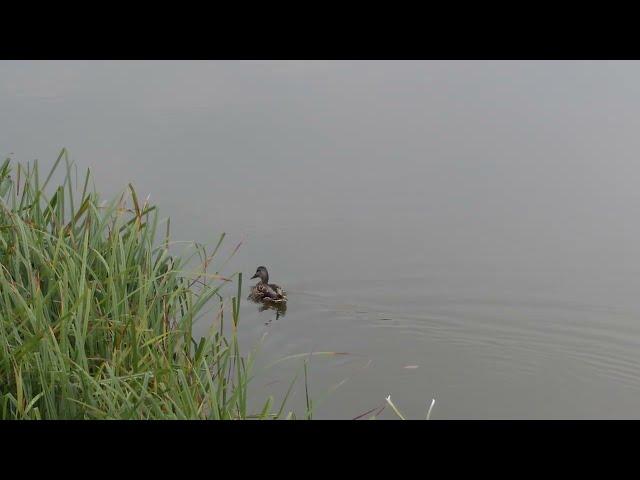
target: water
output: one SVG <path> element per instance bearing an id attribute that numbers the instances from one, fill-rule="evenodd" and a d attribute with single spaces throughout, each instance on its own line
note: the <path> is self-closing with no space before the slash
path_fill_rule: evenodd
<path id="1" fill-rule="evenodd" d="M 388 394 L 407 417 L 424 418 L 433 397 L 436 401 L 431 418 L 640 418 L 640 163 L 640 65 L 635 62 L 0 62 L 0 154 L 24 161 L 39 158 L 46 166 L 65 145 L 80 168 L 92 167 L 100 190 L 110 195 L 131 182 L 172 218 L 173 237 L 215 244 L 220 233 L 227 232 L 225 256 L 241 241 L 243 245 L 226 267 L 250 277 L 259 264 L 268 266 L 272 279 L 290 292 L 287 314 L 280 318 L 245 301 L 241 306 L 240 341 L 246 349 L 259 343 L 258 369 L 284 356 L 310 352 L 340 352 L 346 355 L 312 355 L 309 366 L 310 396 L 318 402 L 314 418 L 351 418 L 384 404 Z M 293 376 L 303 375 L 301 359 L 291 359 L 260 373 L 251 387 L 257 401 L 270 393 L 281 399 Z M 306 400 L 299 378 L 290 406 L 301 409 Z M 388 407 L 380 417 L 395 418 Z"/>

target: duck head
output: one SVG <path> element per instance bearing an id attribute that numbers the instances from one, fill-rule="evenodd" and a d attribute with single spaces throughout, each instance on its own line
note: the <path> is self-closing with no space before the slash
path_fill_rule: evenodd
<path id="1" fill-rule="evenodd" d="M 267 269 L 263 266 L 259 266 L 256 271 L 256 272 L 252 278 L 251 276 L 251 279 L 260 278 L 262 283 L 268 283 L 269 277 L 269 275 Z"/>

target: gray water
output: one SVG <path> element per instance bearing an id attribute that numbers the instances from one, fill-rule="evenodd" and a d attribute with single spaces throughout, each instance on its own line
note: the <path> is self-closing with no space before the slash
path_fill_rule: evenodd
<path id="1" fill-rule="evenodd" d="M 0 155 L 51 164 L 63 146 L 81 169 L 92 168 L 100 191 L 113 194 L 131 182 L 171 217 L 174 238 L 215 244 L 222 231 L 227 233 L 223 258 L 242 242 L 226 271 L 242 271 L 246 281 L 262 263 L 289 293 L 288 313 L 280 318 L 245 301 L 241 307 L 240 341 L 246 350 L 259 344 L 258 375 L 251 387 L 256 403 L 270 393 L 280 400 L 296 372 L 302 375 L 302 359 L 292 359 L 265 370 L 267 364 L 288 355 L 327 351 L 347 354 L 309 357 L 310 396 L 318 402 L 314 418 L 351 418 L 383 404 L 388 394 L 407 417 L 423 419 L 434 397 L 433 419 L 640 418 L 640 88 L 640 63 L 630 62 L 0 62 Z M 299 409 L 304 405 L 304 389 L 299 380 L 289 407 Z M 395 418 L 388 406 L 381 418 Z"/>

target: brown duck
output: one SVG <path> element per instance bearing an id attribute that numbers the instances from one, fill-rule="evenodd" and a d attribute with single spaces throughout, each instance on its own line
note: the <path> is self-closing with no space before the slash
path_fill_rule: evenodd
<path id="1" fill-rule="evenodd" d="M 269 275 L 267 269 L 263 266 L 259 266 L 251 279 L 258 278 L 261 280 L 251 288 L 249 299 L 256 301 L 271 303 L 286 303 L 287 299 L 286 292 L 279 286 L 275 284 L 269 284 Z"/>

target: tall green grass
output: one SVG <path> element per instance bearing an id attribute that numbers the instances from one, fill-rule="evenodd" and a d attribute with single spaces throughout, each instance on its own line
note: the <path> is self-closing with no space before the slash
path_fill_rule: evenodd
<path id="1" fill-rule="evenodd" d="M 21 165 L 6 159 L 0 168 L 0 419 L 215 419 L 272 418 L 283 415 L 283 406 L 271 414 L 273 398 L 268 399 L 259 413 L 247 412 L 247 394 L 252 358 L 241 356 L 235 334 L 238 322 L 242 282 L 241 273 L 228 279 L 210 271 L 222 239 L 211 254 L 199 246 L 191 253 L 201 255 L 203 266 L 194 273 L 186 271 L 192 256 L 170 254 L 169 226 L 160 233 L 158 208 L 145 202 L 141 203 L 131 185 L 113 200 L 103 202 L 94 189 L 89 171 L 83 178 L 76 175 L 64 149 L 50 172 L 43 179 L 37 163 Z M 212 327 L 204 338 L 194 339 L 193 324 L 202 316 Z M 236 281 L 235 295 L 227 300 L 220 293 L 223 285 Z M 232 334 L 225 336 L 225 316 L 231 318 L 226 323 Z M 62 177 L 55 189 L 50 184 L 53 178 Z"/>

